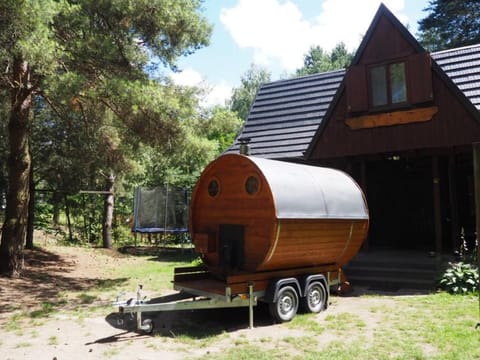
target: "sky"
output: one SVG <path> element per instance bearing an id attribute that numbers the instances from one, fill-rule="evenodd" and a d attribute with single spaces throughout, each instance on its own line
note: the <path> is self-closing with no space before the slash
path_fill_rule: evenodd
<path id="1" fill-rule="evenodd" d="M 199 86 L 207 89 L 207 94 L 201 102 L 203 106 L 224 105 L 226 100 L 230 98 L 232 89 L 239 86 L 241 77 L 246 73 L 253 63 L 271 72 L 271 81 L 289 77 L 303 65 L 303 57 L 311 46 L 319 46 L 329 52 L 338 42 L 344 42 L 349 51 L 354 51 L 359 45 L 382 1 L 378 0 L 205 0 L 202 6 L 203 10 L 202 14 L 213 27 L 209 46 L 198 50 L 193 54 L 179 60 L 178 64 L 181 71 L 171 75 L 175 83 L 182 85 Z M 428 15 L 423 11 L 428 5 L 429 0 L 382 0 L 388 9 L 406 26 L 415 37 L 419 20 Z"/>

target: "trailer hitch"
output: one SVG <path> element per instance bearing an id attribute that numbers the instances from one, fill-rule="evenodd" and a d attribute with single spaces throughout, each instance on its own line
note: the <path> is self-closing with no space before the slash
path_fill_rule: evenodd
<path id="1" fill-rule="evenodd" d="M 124 307 L 137 306 L 141 305 L 148 301 L 146 296 L 143 296 L 142 292 L 143 288 L 143 284 L 139 284 L 136 295 L 136 298 L 131 298 L 127 300 L 120 300 L 121 297 L 125 295 L 125 291 L 118 294 L 116 300 L 112 305 L 118 307 L 119 313 L 124 314 Z M 137 329 L 141 330 L 146 333 L 151 333 L 153 330 L 153 323 L 151 319 L 146 319 L 142 322 L 141 310 L 136 312 L 128 312 L 132 320 L 136 318 L 137 325 Z M 121 326 L 124 324 L 124 320 L 121 318 L 117 318 L 117 325 Z"/>

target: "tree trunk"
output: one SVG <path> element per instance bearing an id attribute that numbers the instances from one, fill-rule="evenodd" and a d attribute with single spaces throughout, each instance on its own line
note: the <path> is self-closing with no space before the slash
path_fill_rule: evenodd
<path id="1" fill-rule="evenodd" d="M 67 222 L 68 231 L 69 237 L 69 242 L 72 243 L 73 243 L 73 232 L 71 222 L 70 213 L 70 209 L 67 194 L 65 194 L 64 197 L 65 207 L 65 211 Z"/>
<path id="2" fill-rule="evenodd" d="M 104 207 L 102 236 L 103 238 L 103 248 L 112 248 L 112 227 L 114 207 L 114 187 L 115 177 L 112 172 L 106 179 L 106 190 L 109 193 L 105 196 Z"/>
<path id="3" fill-rule="evenodd" d="M 30 168 L 29 185 L 29 198 L 28 209 L 27 228 L 26 241 L 25 248 L 31 250 L 34 248 L 33 241 L 34 234 L 35 206 L 35 186 L 33 176 L 33 165 L 32 163 Z"/>
<path id="4" fill-rule="evenodd" d="M 54 227 L 58 227 L 59 223 L 60 215 L 60 209 L 62 197 L 61 193 L 57 191 L 54 191 L 52 196 L 53 210 L 52 222 Z"/>
<path id="5" fill-rule="evenodd" d="M 9 149 L 8 172 L 8 190 L 6 202 L 6 211 L 0 246 L 0 273 L 9 276 L 18 277 L 23 267 L 23 254 L 27 222 L 29 195 L 29 181 L 31 161 L 28 140 L 28 127 L 30 114 L 33 103 L 30 81 L 30 70 L 27 63 L 20 58 L 15 58 L 13 64 L 13 84 L 17 84 L 11 91 L 11 107 L 8 127 Z"/>

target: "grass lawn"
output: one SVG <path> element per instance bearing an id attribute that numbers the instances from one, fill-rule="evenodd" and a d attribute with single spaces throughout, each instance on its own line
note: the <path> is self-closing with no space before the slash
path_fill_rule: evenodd
<path id="1" fill-rule="evenodd" d="M 235 312 L 224 312 L 215 317 L 216 310 L 178 315 L 173 322 L 169 335 L 155 334 L 148 338 L 143 346 L 147 350 L 163 349 L 169 344 L 182 358 L 209 359 L 339 359 L 480 359 L 480 329 L 474 329 L 479 320 L 479 299 L 475 296 L 454 296 L 444 293 L 418 294 L 406 292 L 377 294 L 365 290 L 346 297 L 332 297 L 329 309 L 317 315 L 309 314 L 298 314 L 291 323 L 273 324 L 260 308 L 256 310 L 256 327 L 252 330 L 246 329 L 247 318 L 242 311 L 236 320 L 228 319 Z M 50 302 L 42 301 L 28 309 L 13 305 L 8 308 L 2 332 L 15 333 L 34 333 L 41 337 L 40 326 L 45 326 L 59 317 L 73 317 L 80 323 L 87 318 L 97 316 L 101 318 L 113 310 L 104 299 L 113 299 L 119 290 L 134 293 L 137 285 L 141 283 L 146 289 L 161 295 L 170 290 L 174 267 L 191 264 L 195 258 L 185 255 L 137 256 L 118 256 L 112 262 L 112 255 L 104 253 L 98 249 L 66 248 L 55 247 L 50 250 L 64 257 L 86 253 L 89 257 L 88 269 L 98 264 L 98 278 L 83 288 L 68 289 L 64 287 Z M 44 342 L 46 347 L 63 345 L 58 335 L 50 335 Z M 109 358 L 120 358 L 125 347 L 135 345 L 124 343 L 122 351 L 114 347 L 108 348 Z M 27 347 L 28 340 L 18 340 L 17 348 Z M 59 279 L 44 274 L 44 282 Z M 86 329 L 85 333 L 92 333 L 96 329 Z M 80 256 L 76 266 L 82 266 Z"/>

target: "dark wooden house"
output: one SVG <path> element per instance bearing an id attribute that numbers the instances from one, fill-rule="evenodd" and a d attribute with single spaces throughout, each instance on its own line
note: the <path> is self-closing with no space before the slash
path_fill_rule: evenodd
<path id="1" fill-rule="evenodd" d="M 480 141 L 480 44 L 472 46 L 433 53 L 428 53 L 387 8 L 381 5 L 363 39 L 351 64 L 347 69 L 269 83 L 261 86 L 247 121 L 239 138 L 250 138 L 250 150 L 252 155 L 338 168 L 347 171 L 358 181 L 367 195 L 371 219 L 370 233 L 363 250 L 414 251 L 432 255 L 451 254 L 460 248 L 462 229 L 469 246 L 474 242 L 475 223 L 472 145 Z M 230 151 L 238 151 L 238 142 Z"/>

